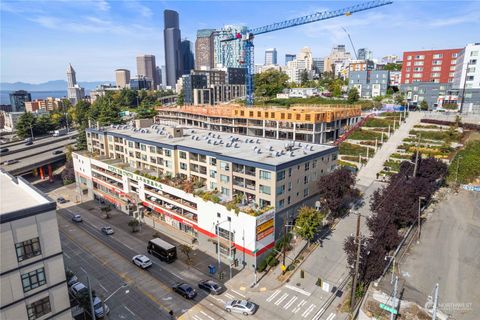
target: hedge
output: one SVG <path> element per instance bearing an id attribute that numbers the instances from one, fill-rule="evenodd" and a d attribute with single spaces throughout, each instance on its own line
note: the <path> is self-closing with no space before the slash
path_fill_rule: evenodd
<path id="1" fill-rule="evenodd" d="M 467 143 L 467 144 L 463 150 L 459 151 L 451 163 L 449 167 L 449 173 L 448 171 L 447 181 L 454 182 L 456 177 L 457 171 L 457 164 L 458 166 L 458 182 L 464 184 L 470 183 L 479 178 L 480 176 L 480 141 L 472 141 Z"/>
<path id="2" fill-rule="evenodd" d="M 367 147 L 365 147 L 345 142 L 342 142 L 339 146 L 339 154 L 342 155 L 352 155 L 357 156 L 361 154 L 362 155 L 366 156 L 367 151 Z M 374 150 L 373 149 L 368 152 L 372 154 L 373 154 Z"/>
<path id="3" fill-rule="evenodd" d="M 412 130 L 408 133 L 412 135 L 418 136 L 420 135 L 422 139 L 440 140 L 447 141 L 455 141 L 459 140 L 460 136 L 458 132 L 449 130 L 445 131 L 424 131 Z"/>
<path id="4" fill-rule="evenodd" d="M 394 121 L 388 119 L 374 118 L 369 118 L 363 125 L 363 126 L 368 127 L 384 127 L 393 126 Z"/>
<path id="5" fill-rule="evenodd" d="M 374 140 L 376 139 L 381 140 L 382 133 L 367 130 L 359 129 L 355 131 L 350 135 L 349 134 L 348 139 L 357 140 Z"/>
<path id="6" fill-rule="evenodd" d="M 421 119 L 421 121 L 419 122 L 448 126 L 455 125 L 456 123 L 457 122 L 451 121 L 447 121 L 431 119 Z M 465 128 L 463 129 L 474 130 L 480 130 L 480 125 L 478 124 L 464 123 L 460 122 L 458 125 L 461 127 Z"/>

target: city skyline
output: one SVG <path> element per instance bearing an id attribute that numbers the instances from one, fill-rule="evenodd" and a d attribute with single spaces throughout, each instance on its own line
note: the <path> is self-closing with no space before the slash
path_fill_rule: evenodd
<path id="1" fill-rule="evenodd" d="M 159 65 L 163 65 L 164 58 L 163 19 L 163 9 L 176 10 L 181 15 L 180 24 L 183 38 L 195 42 L 197 29 L 220 28 L 226 24 L 240 24 L 255 27 L 319 11 L 336 9 L 359 3 L 354 1 L 331 2 L 327 1 L 314 2 L 308 1 L 298 2 L 286 1 L 274 2 L 266 1 L 258 3 L 248 2 L 248 12 L 243 2 L 144 2 L 133 1 L 123 2 L 94 1 L 68 2 L 10 2 L 2 3 L 1 11 L 3 50 L 1 60 L 1 82 L 21 81 L 35 83 L 64 78 L 65 65 L 71 62 L 82 75 L 81 81 L 105 80 L 114 81 L 116 68 L 135 70 L 135 56 L 148 52 L 155 55 Z M 457 2 L 395 1 L 393 5 L 370 11 L 258 36 L 255 40 L 256 64 L 263 64 L 265 49 L 276 47 L 280 58 L 278 63 L 284 65 L 284 54 L 298 51 L 305 46 L 310 47 L 314 57 L 325 57 L 336 44 L 345 44 L 348 51 L 353 52 L 342 26 L 348 30 L 357 48 L 368 47 L 376 58 L 391 54 L 402 55 L 403 51 L 452 48 L 463 47 L 468 43 L 475 42 L 473 30 L 480 28 L 480 2 Z M 421 37 L 412 38 L 411 34 L 422 30 Z M 23 37 L 21 42 L 16 38 L 20 33 Z"/>

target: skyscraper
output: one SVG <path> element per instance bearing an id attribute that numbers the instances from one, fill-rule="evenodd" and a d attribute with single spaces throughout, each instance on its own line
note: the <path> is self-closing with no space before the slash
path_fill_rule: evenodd
<path id="1" fill-rule="evenodd" d="M 31 94 L 24 90 L 20 90 L 9 93 L 9 95 L 11 106 L 12 112 L 21 112 L 25 111 L 25 102 L 27 102 L 31 101 Z"/>
<path id="2" fill-rule="evenodd" d="M 246 68 L 244 55 L 246 42 L 239 39 L 231 40 L 233 41 L 222 42 L 221 40 L 226 38 L 230 38 L 234 35 L 239 33 L 242 34 L 246 33 L 248 27 L 237 25 L 226 25 L 220 30 L 216 31 L 214 39 L 215 49 L 215 67 L 235 67 L 233 68 L 241 67 Z"/>
<path id="3" fill-rule="evenodd" d="M 276 48 L 271 48 L 273 49 L 269 49 L 265 50 L 265 60 L 264 65 L 277 65 L 277 52 Z"/>
<path id="4" fill-rule="evenodd" d="M 151 82 L 151 84 L 150 88 L 152 89 L 156 89 L 157 83 L 156 67 L 155 56 L 153 55 L 140 55 L 142 56 L 137 56 L 136 60 L 137 64 L 137 76 L 144 76 L 147 80 Z"/>
<path id="5" fill-rule="evenodd" d="M 197 69 L 210 69 L 214 68 L 214 35 L 215 29 L 202 29 L 197 31 L 197 38 L 195 44 L 195 65 Z"/>
<path id="6" fill-rule="evenodd" d="M 85 93 L 83 88 L 82 88 L 77 84 L 76 77 L 76 73 L 71 64 L 70 63 L 67 69 L 67 95 L 72 104 L 76 104 L 79 101 L 85 97 Z"/>
<path id="7" fill-rule="evenodd" d="M 194 69 L 195 65 L 193 50 L 193 45 L 191 41 L 184 39 L 181 43 L 181 49 L 182 63 L 183 67 L 182 74 L 189 74 L 192 69 Z"/>
<path id="8" fill-rule="evenodd" d="M 116 86 L 120 88 L 125 88 L 130 82 L 130 71 L 126 69 L 118 69 L 115 71 L 116 81 Z"/>
<path id="9" fill-rule="evenodd" d="M 358 50 L 358 60 L 372 60 L 373 58 L 373 56 L 372 51 L 371 51 L 366 48 L 361 48 L 359 49 Z"/>
<path id="10" fill-rule="evenodd" d="M 166 83 L 168 86 L 175 87 L 177 79 L 181 76 L 183 70 L 181 52 L 181 32 L 179 28 L 179 16 L 177 12 L 172 10 L 164 10 L 164 41 L 165 55 L 166 77 Z"/>
<path id="11" fill-rule="evenodd" d="M 287 65 L 289 61 L 292 61 L 296 59 L 296 55 L 294 54 L 286 54 L 285 57 L 285 65 Z"/>

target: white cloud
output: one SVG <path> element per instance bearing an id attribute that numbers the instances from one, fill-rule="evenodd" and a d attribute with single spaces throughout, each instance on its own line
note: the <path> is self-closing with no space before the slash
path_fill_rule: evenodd
<path id="1" fill-rule="evenodd" d="M 103 11 L 109 11 L 110 9 L 110 4 L 105 0 L 98 0 L 94 1 L 95 4 L 98 9 L 98 10 Z"/>
<path id="2" fill-rule="evenodd" d="M 153 12 L 149 7 L 142 4 L 138 1 L 134 0 L 126 0 L 125 3 L 125 4 L 127 8 L 135 11 L 140 15 L 145 18 L 148 18 L 152 16 L 153 14 Z"/>
<path id="3" fill-rule="evenodd" d="M 465 14 L 455 17 L 446 18 L 442 19 L 435 19 L 428 22 L 427 25 L 431 27 L 444 27 L 457 25 L 462 24 L 471 23 L 478 24 L 480 20 L 480 13 L 478 12 L 472 12 L 469 14 Z"/>

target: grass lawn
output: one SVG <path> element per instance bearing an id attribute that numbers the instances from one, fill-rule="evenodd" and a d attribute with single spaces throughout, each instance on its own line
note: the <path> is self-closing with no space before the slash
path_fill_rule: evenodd
<path id="1" fill-rule="evenodd" d="M 447 179 L 448 182 L 454 182 L 456 178 L 457 168 L 458 166 L 458 182 L 464 184 L 472 182 L 476 179 L 480 179 L 480 140 L 476 140 L 467 142 L 465 148 L 457 153 L 450 165 L 448 174 Z"/>
<path id="2" fill-rule="evenodd" d="M 365 147 L 353 144 L 346 142 L 342 142 L 339 146 L 339 154 L 342 155 L 346 155 L 357 156 L 359 155 L 366 156 L 367 152 L 367 147 Z M 374 152 L 375 151 L 371 148 L 369 151 L 369 157 L 373 156 Z"/>
<path id="3" fill-rule="evenodd" d="M 394 121 L 393 120 L 378 118 L 370 118 L 362 125 L 365 127 L 377 127 L 388 128 L 389 124 L 391 126 L 393 126 Z"/>
<path id="4" fill-rule="evenodd" d="M 370 131 L 368 130 L 364 130 L 360 128 L 352 133 L 352 134 L 348 136 L 348 139 L 357 140 L 374 140 L 376 139 L 381 140 L 382 133 Z"/>

